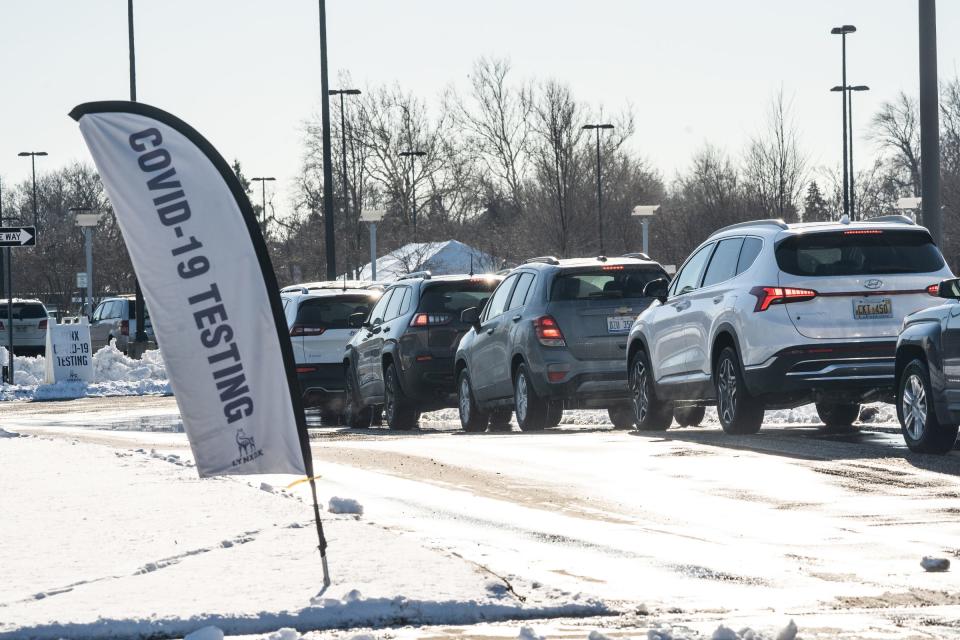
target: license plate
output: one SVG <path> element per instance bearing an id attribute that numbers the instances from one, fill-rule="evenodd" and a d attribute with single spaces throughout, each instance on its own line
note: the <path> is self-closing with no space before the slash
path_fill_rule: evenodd
<path id="1" fill-rule="evenodd" d="M 608 333 L 628 333 L 632 327 L 635 317 L 633 316 L 607 316 Z"/>
<path id="2" fill-rule="evenodd" d="M 884 319 L 893 317 L 892 308 L 892 300 L 889 298 L 862 298 L 853 300 L 854 318 L 858 320 L 863 319 Z"/>
<path id="3" fill-rule="evenodd" d="M 26 326 L 16 326 L 15 324 L 14 330 L 19 333 L 23 333 L 27 332 L 30 327 Z"/>

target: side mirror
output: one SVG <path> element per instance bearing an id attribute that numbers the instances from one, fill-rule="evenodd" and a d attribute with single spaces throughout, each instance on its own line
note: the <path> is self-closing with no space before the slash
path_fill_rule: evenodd
<path id="1" fill-rule="evenodd" d="M 941 281 L 938 287 L 938 296 L 942 298 L 951 299 L 960 299 L 960 278 L 953 278 Z"/>
<path id="2" fill-rule="evenodd" d="M 643 296 L 648 297 L 655 298 L 662 303 L 666 301 L 669 286 L 669 282 L 665 279 L 659 278 L 646 284 L 643 289 Z"/>
<path id="3" fill-rule="evenodd" d="M 364 325 L 367 314 L 359 312 L 350 315 L 348 321 L 348 326 L 351 328 L 360 328 Z"/>
<path id="4" fill-rule="evenodd" d="M 471 325 L 474 327 L 478 327 L 480 323 L 480 309 L 477 307 L 469 307 L 461 312 L 460 318 L 463 323 Z"/>

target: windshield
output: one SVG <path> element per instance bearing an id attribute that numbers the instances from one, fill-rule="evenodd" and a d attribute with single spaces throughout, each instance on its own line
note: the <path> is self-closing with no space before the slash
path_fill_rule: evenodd
<path id="1" fill-rule="evenodd" d="M 666 278 L 665 272 L 655 267 L 646 266 L 608 265 L 585 271 L 562 274 L 555 278 L 551 290 L 551 301 L 560 301 L 602 299 L 643 298 L 643 289 L 646 284 L 659 278 Z"/>
<path id="2" fill-rule="evenodd" d="M 481 311 L 500 280 L 487 278 L 469 281 L 440 283 L 427 285 L 422 295 L 418 310 L 422 313 L 448 313 L 458 320 L 462 311 L 471 307 L 476 307 Z"/>
<path id="3" fill-rule="evenodd" d="M 802 276 L 840 276 L 886 274 L 930 273 L 940 270 L 944 265 L 943 257 L 926 231 L 892 231 L 869 229 L 853 229 L 845 231 L 806 234 L 791 237 L 781 242 L 776 249 L 776 258 L 780 269 L 790 274 Z"/>
<path id="4" fill-rule="evenodd" d="M 362 313 L 366 316 L 375 300 L 369 296 L 357 296 L 344 296 L 317 298 L 304 300 L 299 307 L 295 324 L 313 327 L 322 327 L 326 329 L 349 329 L 349 321 L 351 314 Z"/>

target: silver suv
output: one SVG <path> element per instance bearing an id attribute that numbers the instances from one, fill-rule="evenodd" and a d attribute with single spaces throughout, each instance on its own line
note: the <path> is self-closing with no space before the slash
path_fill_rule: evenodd
<path id="1" fill-rule="evenodd" d="M 460 418 L 463 430 L 476 431 L 507 425 L 512 409 L 522 431 L 557 426 L 565 408 L 606 408 L 615 427 L 628 429 L 634 423 L 623 360 L 627 344 L 627 335 L 637 315 L 652 302 L 642 292 L 647 283 L 667 277 L 662 265 L 643 257 L 602 257 L 585 259 L 533 258 L 514 270 L 499 284 L 485 308 L 466 309 L 460 319 L 472 326 L 458 346 L 455 362 Z"/>
<path id="2" fill-rule="evenodd" d="M 94 352 L 108 345 L 111 341 L 115 340 L 117 349 L 126 354 L 130 343 L 136 335 L 135 297 L 130 295 L 104 299 L 96 308 L 91 319 L 90 328 L 92 347 Z M 144 330 L 149 341 L 156 340 L 149 314 L 149 310 L 145 307 L 145 325 Z"/>
<path id="3" fill-rule="evenodd" d="M 815 401 L 821 421 L 828 427 L 846 427 L 858 419 L 860 402 L 893 400 L 895 353 L 898 332 L 906 314 L 938 304 L 937 286 L 952 274 L 927 231 L 903 216 L 886 216 L 859 222 L 847 221 L 788 225 L 776 219 L 737 224 L 717 231 L 692 253 L 670 284 L 656 281 L 646 289 L 659 300 L 640 316 L 630 333 L 627 361 L 638 429 L 660 430 L 669 427 L 672 411 L 682 425 L 702 417 L 704 406 L 716 404 L 721 425 L 727 433 L 755 433 L 760 429 L 766 408 L 790 408 Z"/>

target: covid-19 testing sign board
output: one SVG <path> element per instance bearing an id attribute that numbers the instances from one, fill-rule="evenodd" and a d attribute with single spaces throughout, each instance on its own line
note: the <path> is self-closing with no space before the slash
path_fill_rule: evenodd
<path id="1" fill-rule="evenodd" d="M 48 321 L 46 340 L 45 381 L 48 384 L 65 381 L 76 381 L 91 382 L 93 378 L 93 366 L 90 329 L 86 318 L 82 318 L 78 324 L 58 324 L 53 318 Z"/>

